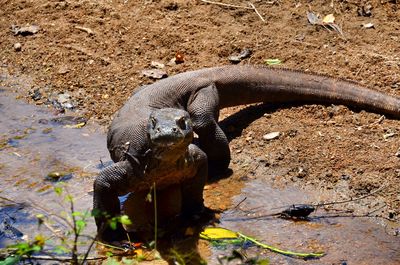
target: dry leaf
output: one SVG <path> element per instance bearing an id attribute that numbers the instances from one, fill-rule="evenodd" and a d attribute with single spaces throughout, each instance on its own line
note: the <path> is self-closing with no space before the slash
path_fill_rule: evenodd
<path id="1" fill-rule="evenodd" d="M 328 24 L 334 23 L 335 19 L 334 15 L 333 14 L 329 14 L 325 16 L 322 21 L 323 23 Z"/>

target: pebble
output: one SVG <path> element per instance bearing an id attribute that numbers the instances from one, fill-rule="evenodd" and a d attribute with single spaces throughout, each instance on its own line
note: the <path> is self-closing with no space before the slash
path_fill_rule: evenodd
<path id="1" fill-rule="evenodd" d="M 278 138 L 280 136 L 280 132 L 270 132 L 272 133 L 265 134 L 263 137 L 264 140 L 272 140 Z"/>
<path id="2" fill-rule="evenodd" d="M 18 42 L 19 43 L 15 43 L 14 46 L 14 50 L 18 52 L 21 51 L 22 47 L 22 44 Z"/>

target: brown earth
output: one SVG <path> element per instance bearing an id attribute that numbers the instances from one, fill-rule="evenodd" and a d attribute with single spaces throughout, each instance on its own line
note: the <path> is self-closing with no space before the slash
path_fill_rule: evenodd
<path id="1" fill-rule="evenodd" d="M 132 0 L 118 1 L 104 0 L 96 1 L 0 0 L 0 66 L 14 75 L 28 75 L 35 79 L 30 91 L 38 90 L 42 96 L 35 104 L 43 104 L 57 93 L 69 93 L 77 105 L 77 112 L 106 125 L 136 87 L 154 81 L 141 75 L 142 70 L 151 68 L 152 61 L 168 64 L 178 53 L 184 55 L 184 63 L 167 65 L 165 69 L 169 75 L 204 67 L 229 64 L 228 57 L 246 48 L 253 50 L 252 56 L 240 63 L 245 64 L 264 64 L 266 59 L 279 58 L 284 67 L 315 72 L 357 81 L 363 85 L 400 97 L 400 5 L 395 0 L 349 1 L 252 1 L 265 23 L 253 9 L 230 7 L 199 1 L 178 0 L 174 1 L 138 1 Z M 269 170 L 283 172 L 275 177 L 285 183 L 294 183 L 299 186 L 310 185 L 316 189 L 335 191 L 337 200 L 361 196 L 382 188 L 365 202 L 357 203 L 364 213 L 378 209 L 374 214 L 394 220 L 399 220 L 400 209 L 399 120 L 382 119 L 378 114 L 354 111 L 342 106 L 311 106 L 272 108 L 260 108 L 247 112 L 228 127 L 233 157 L 232 167 L 236 173 L 230 178 L 222 181 L 223 185 L 209 185 L 206 190 L 207 204 L 212 208 L 228 208 L 232 194 L 237 193 L 238 183 L 252 175 L 252 168 L 261 165 Z M 336 24 L 343 30 L 343 35 L 329 28 L 310 24 L 307 19 L 307 10 L 324 15 L 334 14 Z M 40 31 L 30 36 L 15 35 L 11 30 L 12 25 L 22 26 L 39 25 Z M 281 137 L 271 141 L 263 141 L 262 135 L 275 131 L 281 132 Z M 21 96 L 33 102 L 28 90 L 18 90 Z M 248 7 L 248 1 L 232 1 L 222 2 Z M 224 117 L 236 112 L 240 108 L 232 108 L 223 112 Z M 374 28 L 362 27 L 371 22 Z M 15 47 L 16 42 L 21 44 L 21 50 Z M 207 200 L 210 196 L 219 200 Z"/>

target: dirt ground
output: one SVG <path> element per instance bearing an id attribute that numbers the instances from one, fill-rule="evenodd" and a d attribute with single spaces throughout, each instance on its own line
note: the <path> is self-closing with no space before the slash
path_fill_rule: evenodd
<path id="1" fill-rule="evenodd" d="M 267 59 L 280 59 L 284 67 L 320 73 L 356 81 L 364 85 L 389 94 L 400 96 L 400 5 L 396 0 L 348 1 L 259 1 L 252 1 L 259 15 L 253 9 L 223 6 L 198 0 L 154 1 L 149 0 L 99 1 L 0 0 L 0 66 L 14 75 L 30 75 L 35 81 L 29 90 L 18 91 L 21 97 L 36 104 L 43 104 L 60 93 L 67 93 L 71 96 L 77 115 L 82 115 L 106 125 L 138 85 L 155 82 L 141 74 L 142 70 L 151 68 L 152 61 L 166 64 L 165 71 L 170 75 L 199 68 L 230 64 L 228 57 L 247 48 L 254 52 L 240 64 L 264 64 Z M 351 110 L 342 106 L 325 106 L 312 105 L 296 107 L 290 106 L 274 108 L 260 107 L 246 112 L 227 127 L 233 155 L 232 168 L 239 170 L 225 183 L 236 183 L 236 185 L 210 185 L 206 190 L 206 195 L 219 193 L 218 207 L 206 200 L 210 207 L 226 209 L 240 182 L 251 176 L 251 168 L 257 164 L 283 172 L 276 178 L 301 186 L 310 185 L 317 189 L 335 191 L 337 200 L 362 196 L 379 189 L 367 203 L 359 202 L 366 212 L 380 209 L 373 213 L 394 221 L 399 220 L 400 208 L 400 129 L 398 120 L 386 119 L 377 114 Z M 328 28 L 310 24 L 307 19 L 307 10 L 324 16 L 332 13 L 343 34 Z M 33 35 L 14 34 L 11 27 L 29 25 L 39 25 L 39 31 Z M 262 140 L 264 134 L 277 131 L 281 133 L 280 137 L 271 141 Z M 224 3 L 248 7 L 248 1 L 226 1 Z M 182 64 L 169 63 L 178 54 L 185 56 Z M 224 110 L 223 118 L 237 112 L 240 108 Z M 253 161 L 241 161 L 242 154 L 252 157 Z M 40 96 L 33 99 L 35 89 Z M 373 27 L 362 26 L 372 22 Z"/>

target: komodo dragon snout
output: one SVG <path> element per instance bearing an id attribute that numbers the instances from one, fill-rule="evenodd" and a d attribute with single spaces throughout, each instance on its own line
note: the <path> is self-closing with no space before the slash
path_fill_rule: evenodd
<path id="1" fill-rule="evenodd" d="M 161 108 L 153 111 L 149 117 L 148 128 L 148 133 L 151 144 L 155 148 L 160 147 L 164 148 L 167 147 L 172 149 L 186 147 L 192 142 L 193 138 L 193 132 L 192 123 L 188 112 L 180 109 L 170 108 Z"/>

